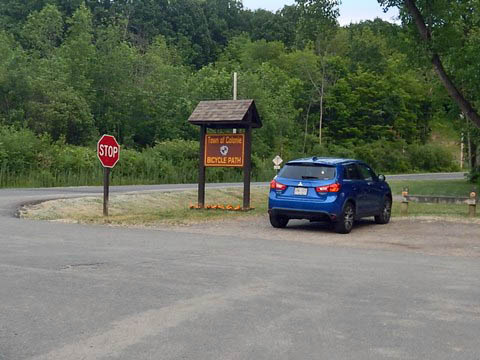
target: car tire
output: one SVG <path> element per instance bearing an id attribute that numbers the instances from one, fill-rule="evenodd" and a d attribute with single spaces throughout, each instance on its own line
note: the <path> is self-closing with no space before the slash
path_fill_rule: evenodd
<path id="1" fill-rule="evenodd" d="M 289 221 L 289 220 L 287 217 L 270 214 L 269 218 L 270 220 L 271 225 L 275 228 L 285 228 L 287 225 Z"/>
<path id="2" fill-rule="evenodd" d="M 350 233 L 353 227 L 355 218 L 355 208 L 353 203 L 351 202 L 347 202 L 344 206 L 342 213 L 340 217 L 334 224 L 334 229 L 337 233 L 346 234 Z"/>
<path id="3" fill-rule="evenodd" d="M 382 207 L 382 211 L 379 215 L 375 216 L 375 222 L 378 224 L 385 224 L 389 223 L 391 216 L 392 202 L 389 198 L 385 198 Z"/>

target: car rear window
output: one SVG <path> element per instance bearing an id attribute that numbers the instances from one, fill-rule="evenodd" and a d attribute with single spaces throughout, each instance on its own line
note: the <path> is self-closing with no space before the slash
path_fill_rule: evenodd
<path id="1" fill-rule="evenodd" d="M 297 163 L 293 164 L 288 164 L 284 166 L 277 176 L 292 179 L 301 179 L 324 180 L 331 180 L 335 178 L 335 167 L 315 164 L 308 164 Z"/>

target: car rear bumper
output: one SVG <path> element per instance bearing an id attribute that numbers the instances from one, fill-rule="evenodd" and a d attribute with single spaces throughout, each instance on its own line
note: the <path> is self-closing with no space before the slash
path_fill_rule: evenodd
<path id="1" fill-rule="evenodd" d="M 269 214 L 287 217 L 293 219 L 306 219 L 314 221 L 336 220 L 340 215 L 342 211 L 343 197 L 343 193 L 339 196 L 329 196 L 321 200 L 314 200 L 307 198 L 303 199 L 299 199 L 292 197 L 280 197 L 273 191 L 271 191 L 269 197 L 269 203 L 268 210 Z"/>
<path id="2" fill-rule="evenodd" d="M 335 214 L 323 211 L 317 211 L 292 209 L 278 208 L 273 208 L 268 210 L 268 214 L 275 216 L 280 216 L 287 217 L 290 219 L 305 219 L 313 221 L 333 221 L 337 220 L 337 215 Z"/>

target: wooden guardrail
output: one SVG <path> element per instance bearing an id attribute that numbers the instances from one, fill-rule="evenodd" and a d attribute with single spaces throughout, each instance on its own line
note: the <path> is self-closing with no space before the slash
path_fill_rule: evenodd
<path id="1" fill-rule="evenodd" d="M 402 215 L 408 216 L 408 208 L 409 202 L 423 203 L 446 204 L 464 204 L 468 205 L 468 211 L 469 217 L 476 217 L 477 193 L 473 191 L 470 193 L 468 197 L 442 196 L 420 195 L 409 195 L 408 188 L 404 188 L 402 192 L 402 200 L 401 211 Z"/>

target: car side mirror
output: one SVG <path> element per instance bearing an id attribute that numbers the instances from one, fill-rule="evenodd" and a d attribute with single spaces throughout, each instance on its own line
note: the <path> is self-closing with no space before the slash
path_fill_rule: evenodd
<path id="1" fill-rule="evenodd" d="M 381 182 L 385 182 L 386 180 L 386 179 L 385 175 L 381 175 L 383 174 L 379 175 L 378 176 L 378 180 Z"/>

